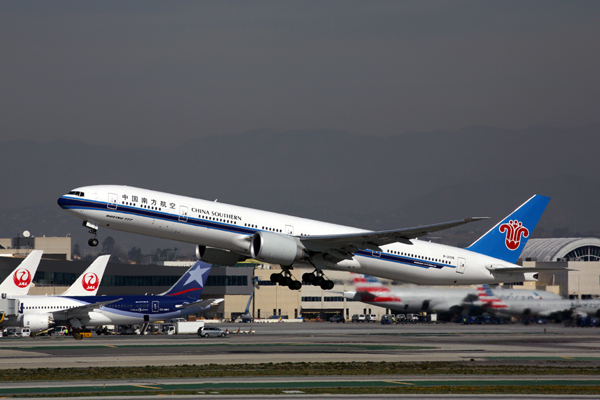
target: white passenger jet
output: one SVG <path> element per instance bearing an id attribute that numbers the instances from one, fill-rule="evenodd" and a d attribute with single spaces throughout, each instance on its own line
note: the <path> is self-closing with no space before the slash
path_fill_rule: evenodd
<path id="1" fill-rule="evenodd" d="M 333 288 L 333 282 L 324 277 L 322 269 L 331 269 L 348 271 L 420 284 L 448 285 L 527 281 L 536 280 L 538 268 L 522 268 L 515 263 L 549 201 L 548 197 L 535 195 L 465 250 L 458 248 L 415 239 L 429 233 L 462 225 L 483 218 L 470 218 L 438 224 L 385 231 L 371 231 L 307 219 L 133 187 L 112 185 L 100 185 L 76 188 L 58 199 L 58 205 L 80 219 L 93 235 L 89 242 L 91 246 L 97 246 L 96 232 L 102 227 L 196 244 L 198 259 L 220 265 L 234 265 L 239 261 L 250 258 L 266 263 L 282 265 L 283 273 L 271 275 L 271 280 L 297 290 L 301 288 L 301 282 L 295 281 L 289 271 L 293 266 L 314 267 L 314 272 L 304 274 L 302 279 L 326 290 Z"/>
<path id="2" fill-rule="evenodd" d="M 558 320 L 566 319 L 570 318 L 574 315 L 583 317 L 590 316 L 598 316 L 600 312 L 600 299 L 583 300 L 575 299 L 545 299 L 540 301 L 536 301 L 529 299 L 505 299 L 499 298 L 495 292 L 490 289 L 488 285 L 481 285 L 478 289 L 478 296 L 481 303 L 483 303 L 487 311 L 499 316 L 518 316 L 522 315 L 529 316 L 552 317 Z"/>
<path id="3" fill-rule="evenodd" d="M 488 308 L 488 303 L 479 302 L 480 291 L 484 285 L 479 285 L 477 289 L 465 288 L 443 288 L 426 286 L 408 287 L 401 286 L 389 287 L 383 284 L 376 278 L 356 274 L 352 274 L 355 287 L 353 291 L 343 292 L 344 297 L 348 299 L 382 307 L 401 313 L 410 313 L 429 312 L 458 314 L 475 309 Z M 543 300 L 563 300 L 560 296 L 551 292 L 543 291 L 520 289 L 491 288 L 487 287 L 488 292 L 499 300 L 512 301 L 524 301 L 539 302 Z"/>

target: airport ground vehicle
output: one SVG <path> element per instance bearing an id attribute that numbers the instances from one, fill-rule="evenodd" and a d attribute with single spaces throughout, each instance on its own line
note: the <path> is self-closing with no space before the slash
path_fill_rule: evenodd
<path id="1" fill-rule="evenodd" d="M 385 325 L 392 324 L 396 323 L 396 319 L 394 315 L 390 314 L 386 314 L 381 317 L 381 324 Z"/>
<path id="2" fill-rule="evenodd" d="M 377 322 L 377 315 L 375 314 L 366 314 L 365 317 L 365 321 L 368 322 Z"/>
<path id="3" fill-rule="evenodd" d="M 176 333 L 175 327 L 172 325 L 166 325 L 162 327 L 162 331 L 161 332 L 162 334 L 173 335 Z"/>
<path id="4" fill-rule="evenodd" d="M 68 327 L 66 326 L 56 326 L 54 329 L 54 334 L 58 336 L 61 336 L 68 335 Z"/>
<path id="5" fill-rule="evenodd" d="M 365 322 L 366 320 L 366 316 L 363 314 L 354 314 L 352 317 L 352 322 Z"/>
<path id="6" fill-rule="evenodd" d="M 228 334 L 228 332 L 221 329 L 222 328 L 210 326 L 208 327 L 202 327 L 198 329 L 197 334 L 198 336 L 206 338 L 211 337 L 226 337 Z"/>
<path id="7" fill-rule="evenodd" d="M 176 334 L 192 334 L 196 332 L 201 328 L 204 327 L 204 321 L 177 321 L 174 325 Z"/>
<path id="8" fill-rule="evenodd" d="M 346 322 L 344 316 L 340 314 L 336 314 L 338 315 L 335 315 L 330 318 L 330 322 L 334 323 L 332 322 L 340 323 L 340 322 L 344 323 Z"/>

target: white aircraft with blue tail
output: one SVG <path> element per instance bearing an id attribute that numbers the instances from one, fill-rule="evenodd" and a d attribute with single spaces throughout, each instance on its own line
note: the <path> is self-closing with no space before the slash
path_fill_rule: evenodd
<path id="1" fill-rule="evenodd" d="M 271 275 L 271 280 L 298 291 L 303 283 L 294 279 L 289 270 L 296 266 L 314 268 L 313 272 L 304 274 L 302 280 L 327 290 L 332 289 L 334 285 L 322 272 L 327 269 L 347 271 L 419 284 L 436 285 L 458 285 L 526 281 L 537 280 L 537 273 L 543 268 L 523 268 L 515 263 L 549 201 L 548 197 L 535 195 L 466 249 L 433 243 L 416 239 L 430 233 L 477 221 L 484 218 L 469 218 L 438 224 L 382 231 L 371 231 L 313 220 L 133 187 L 113 185 L 96 185 L 76 188 L 58 199 L 58 205 L 81 220 L 93 236 L 88 243 L 94 247 L 99 243 L 95 236 L 101 227 L 196 244 L 198 259 L 220 265 L 234 265 L 239 261 L 251 258 L 265 263 L 282 265 L 283 272 Z"/>

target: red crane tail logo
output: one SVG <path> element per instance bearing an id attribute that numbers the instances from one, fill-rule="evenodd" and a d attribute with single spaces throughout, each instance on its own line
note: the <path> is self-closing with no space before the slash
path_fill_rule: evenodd
<path id="1" fill-rule="evenodd" d="M 20 288 L 24 288 L 31 284 L 32 278 L 30 272 L 26 269 L 19 268 L 14 272 L 13 277 L 14 282 L 16 286 Z"/>
<path id="2" fill-rule="evenodd" d="M 99 285 L 99 280 L 96 274 L 94 273 L 86 273 L 83 277 L 82 281 L 82 285 L 85 290 L 88 291 L 93 291 L 97 289 Z"/>

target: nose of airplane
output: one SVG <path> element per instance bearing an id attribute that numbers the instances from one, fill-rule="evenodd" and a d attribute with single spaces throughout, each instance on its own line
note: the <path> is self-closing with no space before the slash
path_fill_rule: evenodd
<path id="1" fill-rule="evenodd" d="M 66 196 L 61 196 L 57 201 L 58 205 L 62 208 L 65 209 L 68 204 L 68 200 L 64 197 Z"/>

